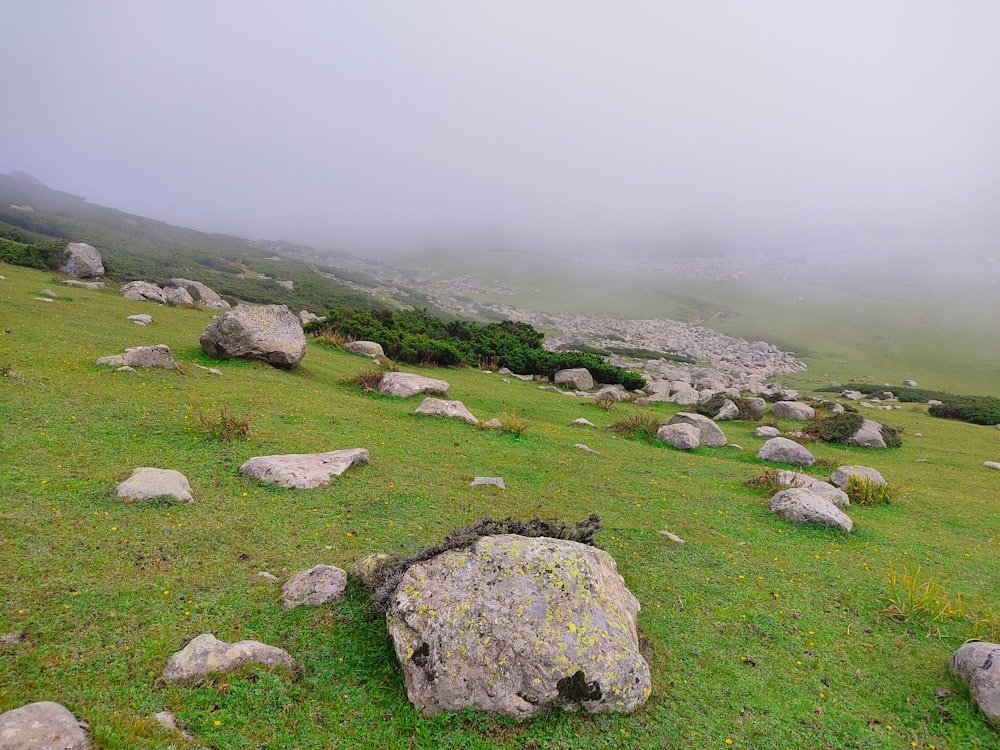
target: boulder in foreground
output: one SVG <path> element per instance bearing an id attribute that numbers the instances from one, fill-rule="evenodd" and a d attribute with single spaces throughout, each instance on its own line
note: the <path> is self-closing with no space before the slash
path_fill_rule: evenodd
<path id="1" fill-rule="evenodd" d="M 239 467 L 239 474 L 268 483 L 284 487 L 300 489 L 310 489 L 329 484 L 331 477 L 341 475 L 349 468 L 359 463 L 369 462 L 369 450 L 360 448 L 309 454 L 285 454 L 253 457 Z"/>
<path id="2" fill-rule="evenodd" d="M 68 709 L 58 703 L 50 701 L 43 701 L 28 704 L 0 714 L 0 749 L 5 750 L 89 750 L 92 746 L 79 722 Z"/>
<path id="3" fill-rule="evenodd" d="M 204 352 L 213 358 L 238 357 L 264 361 L 277 367 L 289 369 L 299 366 L 306 353 L 306 340 L 297 316 L 283 305 L 246 306 L 238 305 L 225 313 L 206 327 L 199 340 Z"/>
<path id="4" fill-rule="evenodd" d="M 129 477 L 117 486 L 117 493 L 119 498 L 127 501 L 136 500 L 150 500 L 158 498 L 171 497 L 180 503 L 194 503 L 190 485 L 187 479 L 182 473 L 175 470 L 146 467 L 140 467 L 135 469 Z"/>
<path id="5" fill-rule="evenodd" d="M 972 697 L 989 722 L 1000 729 L 1000 644 L 975 641 L 966 643 L 957 650 L 953 656 L 951 664 L 951 671 L 965 681 L 969 686 Z"/>

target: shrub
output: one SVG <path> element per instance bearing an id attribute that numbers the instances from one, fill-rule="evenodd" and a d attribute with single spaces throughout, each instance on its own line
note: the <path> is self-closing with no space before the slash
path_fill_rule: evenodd
<path id="1" fill-rule="evenodd" d="M 814 437 L 827 442 L 842 442 L 855 434 L 862 425 L 864 419 L 861 414 L 853 411 L 844 411 L 844 412 L 813 421 L 802 428 L 803 432 Z"/>
<path id="2" fill-rule="evenodd" d="M 32 243 L 21 242 L 0 237 L 0 259 L 12 264 L 43 270 L 54 270 L 60 267 L 65 260 L 67 253 L 64 241 L 44 241 Z"/>
<path id="3" fill-rule="evenodd" d="M 780 470 L 772 468 L 766 468 L 759 474 L 754 476 L 747 480 L 745 484 L 754 489 L 761 489 L 772 495 L 788 487 L 778 480 L 778 475 Z"/>
<path id="4" fill-rule="evenodd" d="M 247 438 L 251 433 L 251 424 L 253 416 L 249 414 L 237 414 L 229 409 L 228 405 L 223 404 L 217 415 L 207 413 L 199 409 L 198 414 L 199 421 L 203 429 L 213 438 L 224 440 L 232 440 L 238 438 Z"/>
<path id="5" fill-rule="evenodd" d="M 657 416 L 644 412 L 640 412 L 610 423 L 607 428 L 620 436 L 653 442 L 662 423 Z"/>
<path id="6" fill-rule="evenodd" d="M 980 640 L 995 643 L 1000 642 L 1000 612 L 995 612 L 991 607 L 986 613 L 975 615 L 972 627 L 971 627 L 968 640 Z"/>
<path id="7" fill-rule="evenodd" d="M 902 429 L 900 428 L 893 428 L 882 424 L 880 427 L 880 432 L 887 448 L 896 448 L 901 447 L 902 443 L 900 436 Z"/>
<path id="8" fill-rule="evenodd" d="M 869 506 L 884 504 L 890 504 L 898 493 L 896 488 L 892 485 L 854 474 L 850 474 L 844 490 L 853 504 Z"/>
<path id="9" fill-rule="evenodd" d="M 924 576 L 921 568 L 918 566 L 898 575 L 890 566 L 888 593 L 883 597 L 887 604 L 883 611 L 889 618 L 900 621 L 920 620 L 929 623 L 961 616 L 964 609 L 961 594 L 950 600 L 943 586 L 932 578 Z"/>
<path id="10" fill-rule="evenodd" d="M 359 371 L 356 375 L 346 380 L 349 384 L 357 386 L 363 391 L 367 393 L 376 391 L 384 376 L 385 370 L 374 368 L 370 368 Z"/>
<path id="11" fill-rule="evenodd" d="M 328 329 L 323 329 L 314 334 L 318 341 L 325 346 L 338 349 L 342 348 L 346 340 L 343 336 L 336 332 Z"/>
<path id="12" fill-rule="evenodd" d="M 749 398 L 741 397 L 732 398 L 723 394 L 716 394 L 707 401 L 694 407 L 696 412 L 704 416 L 712 418 L 719 412 L 726 400 L 730 400 L 735 404 L 739 411 L 737 419 L 744 421 L 757 421 L 761 419 L 763 413 L 755 409 Z"/>
<path id="13" fill-rule="evenodd" d="M 528 427 L 527 423 L 520 419 L 516 413 L 501 413 L 498 418 L 501 424 L 499 431 L 505 433 L 510 433 L 515 437 L 520 438 L 527 431 Z"/>
<path id="14" fill-rule="evenodd" d="M 976 424 L 987 425 L 1000 424 L 1000 398 L 989 396 L 955 396 L 938 404 L 932 405 L 927 412 L 933 416 L 960 420 Z"/>

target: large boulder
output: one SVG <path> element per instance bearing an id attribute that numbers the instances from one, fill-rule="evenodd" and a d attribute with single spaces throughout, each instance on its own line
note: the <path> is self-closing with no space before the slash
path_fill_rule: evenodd
<path id="1" fill-rule="evenodd" d="M 388 372 L 383 375 L 378 387 L 378 392 L 383 395 L 387 395 L 403 397 L 408 397 L 420 394 L 445 397 L 450 385 L 445 381 L 411 373 L 395 372 Z"/>
<path id="2" fill-rule="evenodd" d="M 226 311 L 231 308 L 230 304 L 223 299 L 219 294 L 205 284 L 200 282 L 182 278 L 169 279 L 165 286 L 168 287 L 176 287 L 185 289 L 193 301 L 202 305 Z"/>
<path id="3" fill-rule="evenodd" d="M 194 300 L 187 290 L 181 287 L 168 286 L 163 288 L 164 301 L 168 304 L 176 306 L 190 306 L 194 305 Z"/>
<path id="4" fill-rule="evenodd" d="M 664 425 L 687 424 L 699 429 L 700 435 L 700 444 L 711 447 L 725 446 L 728 442 L 722 430 L 710 418 L 695 413 L 679 412 L 671 416 Z"/>
<path id="5" fill-rule="evenodd" d="M 342 598 L 346 587 L 347 574 L 344 570 L 330 565 L 317 565 L 312 568 L 295 573 L 284 585 L 282 592 L 283 608 L 292 609 L 302 605 L 320 605 L 333 602 Z"/>
<path id="6" fill-rule="evenodd" d="M 170 656 L 161 678 L 167 682 L 198 684 L 212 674 L 232 672 L 247 665 L 256 664 L 271 668 L 284 668 L 293 671 L 297 670 L 297 665 L 288 653 L 281 649 L 252 640 L 246 640 L 230 643 L 220 641 L 209 632 L 195 637 L 181 650 Z"/>
<path id="7" fill-rule="evenodd" d="M 988 721 L 1000 729 L 1000 645 L 987 642 L 974 641 L 963 644 L 954 654 L 951 663 L 951 671 L 967 683 L 972 697 Z"/>
<path id="8" fill-rule="evenodd" d="M 886 481 L 879 471 L 870 467 L 858 465 L 845 465 L 837 468 L 833 473 L 831 477 L 831 483 L 837 487 L 842 488 L 846 487 L 852 475 L 860 479 L 872 483 L 882 485 L 887 485 Z"/>
<path id="9" fill-rule="evenodd" d="M 872 420 L 864 419 L 860 428 L 854 434 L 843 441 L 846 444 L 869 448 L 883 449 L 887 447 L 881 432 L 882 428 L 882 424 Z"/>
<path id="10" fill-rule="evenodd" d="M 378 342 L 363 340 L 346 342 L 343 345 L 343 349 L 348 352 L 369 357 L 376 358 L 385 356 L 383 348 Z"/>
<path id="11" fill-rule="evenodd" d="M 794 487 L 777 492 L 771 499 L 769 504 L 770 510 L 788 521 L 799 523 L 813 523 L 834 525 L 849 533 L 853 527 L 853 521 L 829 500 L 809 487 Z"/>
<path id="12" fill-rule="evenodd" d="M 554 375 L 553 382 L 557 385 L 564 386 L 573 390 L 588 391 L 594 388 L 595 382 L 590 372 L 585 368 L 570 368 L 557 371 Z"/>
<path id="13" fill-rule="evenodd" d="M 94 247 L 86 243 L 70 243 L 66 245 L 67 259 L 58 270 L 76 278 L 93 278 L 103 276 L 105 272 L 101 255 Z"/>
<path id="14" fill-rule="evenodd" d="M 126 283 L 122 286 L 120 290 L 124 298 L 137 301 L 150 301 L 164 304 L 165 300 L 163 290 L 155 284 L 145 281 L 138 280 Z"/>
<path id="15" fill-rule="evenodd" d="M 767 440 L 757 453 L 758 458 L 769 461 L 793 464 L 801 466 L 809 466 L 815 463 L 815 457 L 805 448 L 792 440 L 782 437 L 774 437 Z"/>
<path id="16" fill-rule="evenodd" d="M 805 474 L 787 470 L 777 471 L 777 481 L 784 487 L 805 487 L 829 500 L 837 507 L 842 508 L 850 506 L 850 500 L 846 493 L 831 484 Z"/>
<path id="17" fill-rule="evenodd" d="M 389 603 L 387 625 L 403 672 L 409 700 L 425 715 L 470 707 L 522 717 L 538 714 L 557 706 L 573 710 L 630 712 L 645 702 L 651 691 L 649 668 L 639 651 L 636 623 L 639 601 L 628 591 L 609 553 L 574 541 L 502 535 L 479 538 L 471 547 L 446 552 L 406 570 Z"/>
<path id="18" fill-rule="evenodd" d="M 238 305 L 225 313 L 207 327 L 200 337 L 201 346 L 205 353 L 214 358 L 235 357 L 263 360 L 275 366 L 289 369 L 298 366 L 306 354 L 306 340 L 301 326 L 296 315 L 283 305 L 246 306 Z"/>
<path id="19" fill-rule="evenodd" d="M 49 701 L 43 701 L 28 704 L 0 714 L 0 749 L 5 750 L 88 750 L 92 747 L 81 724 L 68 709 L 61 704 Z"/>
<path id="20" fill-rule="evenodd" d="M 681 423 L 667 424 L 660 427 L 657 432 L 656 439 L 669 444 L 673 447 L 684 450 L 689 450 L 699 447 L 701 443 L 701 433 L 699 429 L 691 424 Z"/>
<path id="21" fill-rule="evenodd" d="M 453 400 L 445 400 L 427 396 L 421 403 L 414 412 L 415 414 L 460 419 L 470 424 L 478 425 L 479 421 L 464 405 L 461 401 Z"/>
<path id="22" fill-rule="evenodd" d="M 726 421 L 737 420 L 739 417 L 739 408 L 731 399 L 726 399 L 713 418 L 716 421 Z"/>
<path id="23" fill-rule="evenodd" d="M 773 414 L 777 417 L 787 419 L 805 421 L 814 419 L 816 413 L 814 409 L 806 404 L 795 401 L 788 401 L 785 400 L 774 403 L 772 410 Z"/>
<path id="24" fill-rule="evenodd" d="M 689 385 L 682 385 L 675 390 L 669 398 L 669 401 L 678 405 L 687 406 L 699 403 L 701 396 L 699 392 Z"/>
<path id="25" fill-rule="evenodd" d="M 309 454 L 292 454 L 260 456 L 249 459 L 239 467 L 239 474 L 267 483 L 289 488 L 310 489 L 329 484 L 332 476 L 340 476 L 349 468 L 357 464 L 368 462 L 370 453 L 366 449 L 356 448 Z"/>
<path id="26" fill-rule="evenodd" d="M 119 498 L 127 501 L 136 500 L 148 500 L 171 497 L 179 502 L 190 503 L 194 501 L 190 485 L 187 479 L 181 472 L 174 470 L 149 467 L 140 467 L 135 469 L 129 477 L 117 486 L 117 494 Z"/>

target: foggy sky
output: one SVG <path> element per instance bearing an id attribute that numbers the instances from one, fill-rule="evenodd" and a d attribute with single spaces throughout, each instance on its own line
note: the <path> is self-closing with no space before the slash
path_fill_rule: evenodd
<path id="1" fill-rule="evenodd" d="M 649 2 L 566 0 L 342 1 L 0 0 L 0 172 L 24 169 L 49 185 L 116 208 L 201 229 L 329 246 L 385 245 L 402 249 L 436 244 L 595 251 L 705 249 L 750 250 L 868 240 L 1000 240 L 1000 3 L 995 0 L 661 0 Z"/>

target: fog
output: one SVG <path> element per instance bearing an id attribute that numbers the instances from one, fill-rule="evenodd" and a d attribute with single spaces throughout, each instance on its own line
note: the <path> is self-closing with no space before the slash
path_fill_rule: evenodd
<path id="1" fill-rule="evenodd" d="M 0 46 L 0 172 L 24 169 L 48 185 L 115 208 L 201 229 L 339 248 L 508 247 L 567 253 L 731 253 L 917 245 L 936 251 L 1000 244 L 1000 4 L 993 0 L 684 1 L 338 2 L 0 0 L 3 42 Z"/>

